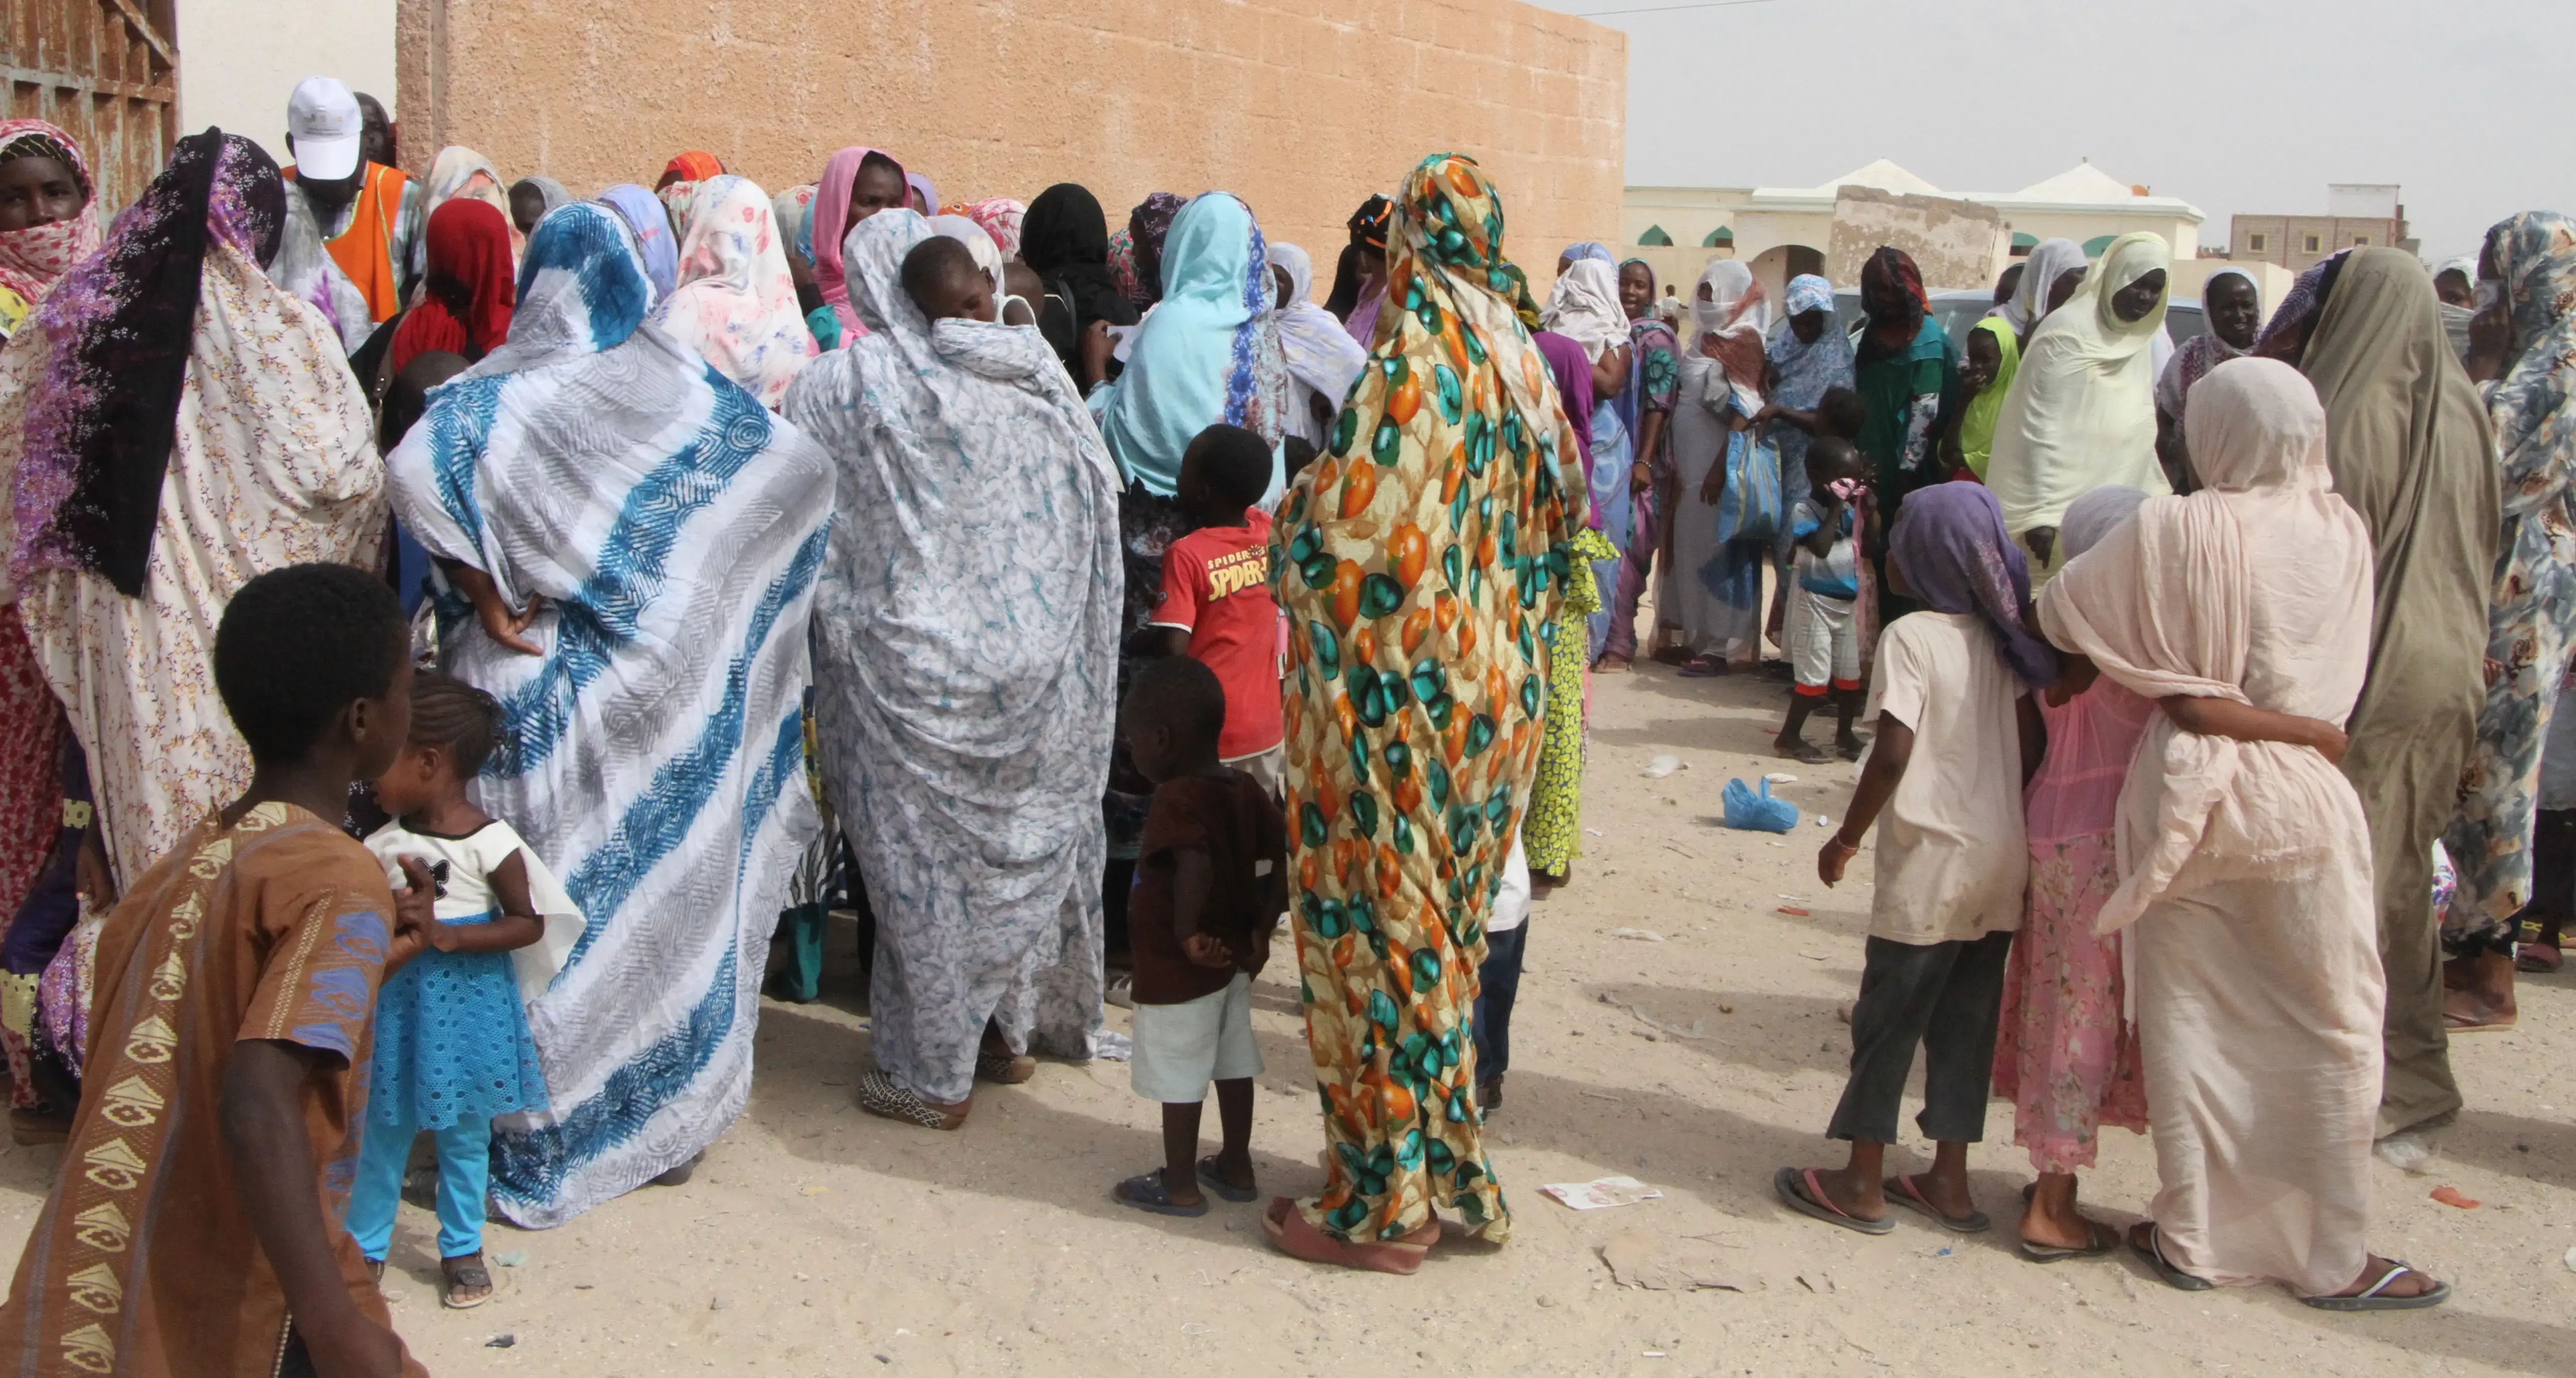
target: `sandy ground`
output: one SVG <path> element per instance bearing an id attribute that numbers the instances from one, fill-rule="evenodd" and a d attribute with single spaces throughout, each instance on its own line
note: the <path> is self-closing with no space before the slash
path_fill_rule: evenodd
<path id="1" fill-rule="evenodd" d="M 495 1304 L 464 1314 L 438 1308 L 432 1217 L 406 1206 L 387 1285 L 403 1335 L 437 1374 L 679 1375 L 1322 1373 L 1783 1374 L 2575 1373 L 2576 1080 L 2558 1081 L 2576 1053 L 2576 977 L 2526 979 L 2520 1030 L 2465 1040 L 2454 1049 L 2470 1107 L 2423 1177 L 2380 1166 L 2376 1247 L 2454 1281 L 2457 1300 L 2439 1312 L 2345 1317 L 2308 1310 L 2277 1289 L 2175 1293 L 2127 1259 L 2035 1267 L 2010 1252 L 2016 1190 L 2030 1175 L 2001 1103 L 1971 1163 L 1994 1233 L 1956 1238 L 1908 1215 L 1891 1237 L 1866 1238 L 1793 1216 L 1771 1198 L 1775 1166 L 1838 1160 L 1819 1135 L 1843 1082 L 1869 887 L 1858 879 L 1829 894 L 1814 879 L 1815 813 L 1840 818 L 1853 767 L 1799 767 L 1767 756 L 1783 694 L 1768 680 L 1685 681 L 1651 665 L 1631 677 L 1596 677 L 1584 856 L 1573 884 L 1535 912 L 1506 1105 L 1488 1130 L 1518 1229 L 1505 1247 L 1451 1238 L 1411 1280 L 1319 1270 L 1270 1251 L 1248 1204 L 1189 1221 L 1146 1216 L 1112 1204 L 1110 1184 L 1159 1160 L 1158 1109 L 1132 1096 L 1123 1064 L 1047 1064 L 1027 1086 L 985 1089 L 963 1131 L 944 1136 L 862 1116 L 851 1086 L 868 1061 L 849 929 L 835 932 L 835 976 L 823 1005 L 765 1009 L 751 1106 L 685 1188 L 642 1190 L 551 1233 L 492 1228 L 486 1248 L 516 1261 Z M 1263 1055 L 1255 1156 L 1265 1189 L 1313 1194 L 1320 1135 L 1288 960 L 1255 993 Z M 1727 779 L 1786 769 L 1809 820 L 1787 839 L 1723 830 L 1718 799 Z M 2149 1143 L 2115 1130 L 2082 1188 L 2095 1209 L 2124 1224 L 2154 1189 Z M 1652 1291 L 1619 1286 L 1600 1251 L 1622 1232 L 1740 1290 Z M 0 1151 L 0 1240 L 22 1239 L 59 1156 L 48 1148 Z M 1578 1215 L 1536 1188 L 1629 1173 L 1663 1189 L 1664 1199 Z M 2485 1204 L 2465 1212 L 2427 1199 L 2446 1183 Z M 1666 752 L 1688 768 L 1652 781 L 1640 771 Z M 1929 1159 L 1924 1144 L 1893 1150 L 1892 1169 Z M 1664 942 L 1611 937 L 1622 926 L 1654 931 Z"/>

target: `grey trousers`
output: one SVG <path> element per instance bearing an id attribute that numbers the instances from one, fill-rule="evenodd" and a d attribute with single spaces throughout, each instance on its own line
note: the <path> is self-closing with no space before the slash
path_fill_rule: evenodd
<path id="1" fill-rule="evenodd" d="M 1869 937 L 1860 994 L 1851 1018 L 1853 1047 L 1850 1078 L 1827 1132 L 1831 1139 L 1895 1143 L 1901 1100 L 1918 1044 L 1926 1051 L 1926 1104 L 1916 1123 L 1926 1137 L 1939 1142 L 1974 1142 L 1982 1140 L 2011 932 L 1995 932 L 1978 939 L 1916 945 Z"/>

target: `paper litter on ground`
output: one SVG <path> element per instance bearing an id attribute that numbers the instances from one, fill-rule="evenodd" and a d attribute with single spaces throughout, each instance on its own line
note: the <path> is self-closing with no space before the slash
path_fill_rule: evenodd
<path id="1" fill-rule="evenodd" d="M 1542 1184 L 1540 1191 L 1574 1210 L 1585 1211 L 1632 1205 L 1647 1200 L 1661 1199 L 1664 1193 L 1632 1177 L 1619 1174 L 1585 1183 Z"/>
<path id="2" fill-rule="evenodd" d="M 1686 767 L 1686 763 L 1676 756 L 1667 754 L 1654 757 L 1641 773 L 1644 778 L 1655 779 L 1666 777 Z"/>

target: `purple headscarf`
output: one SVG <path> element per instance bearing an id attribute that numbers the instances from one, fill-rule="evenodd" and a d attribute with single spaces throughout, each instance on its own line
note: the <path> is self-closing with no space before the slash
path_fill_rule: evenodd
<path id="1" fill-rule="evenodd" d="M 2306 343 L 2351 249 L 2347 246 L 2300 273 L 2248 353 L 2256 357 L 2279 360 L 2296 367 L 2301 364 Z"/>
<path id="2" fill-rule="evenodd" d="M 1140 310 L 1162 299 L 1161 257 L 1165 239 L 1174 219 L 1188 202 L 1183 198 L 1170 192 L 1154 192 L 1130 212 L 1132 266 L 1137 281 L 1131 298 Z"/>
<path id="3" fill-rule="evenodd" d="M 2057 681 L 2061 673 L 2056 652 L 2034 632 L 2026 560 L 2006 531 L 2002 511 L 1991 490 L 1973 481 L 1938 483 L 1907 495 L 1889 540 L 1890 553 L 1913 597 L 1929 608 L 1948 614 L 1975 614 L 1996 633 L 2005 662 L 2025 684 L 2035 689 Z"/>
<path id="4" fill-rule="evenodd" d="M 280 249 L 286 205 L 279 169 L 258 144 L 211 128 L 179 141 L 168 164 L 110 226 L 100 250 L 67 272 L 23 329 L 42 331 L 50 350 L 45 385 L 30 396 L 14 493 L 17 545 L 9 556 L 20 579 L 41 568 L 97 572 L 129 598 L 142 591 L 193 344 L 204 264 L 210 244 L 219 243 L 267 268 Z"/>

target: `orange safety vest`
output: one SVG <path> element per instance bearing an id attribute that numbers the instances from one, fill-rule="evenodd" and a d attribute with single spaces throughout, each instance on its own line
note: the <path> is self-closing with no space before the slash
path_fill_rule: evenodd
<path id="1" fill-rule="evenodd" d="M 391 256 L 394 219 L 400 212 L 407 175 L 392 167 L 370 163 L 362 187 L 356 196 L 349 226 L 341 235 L 325 244 L 330 257 L 367 298 L 372 321 L 380 324 L 401 310 L 395 266 Z M 292 164 L 283 171 L 288 178 L 295 176 Z"/>

